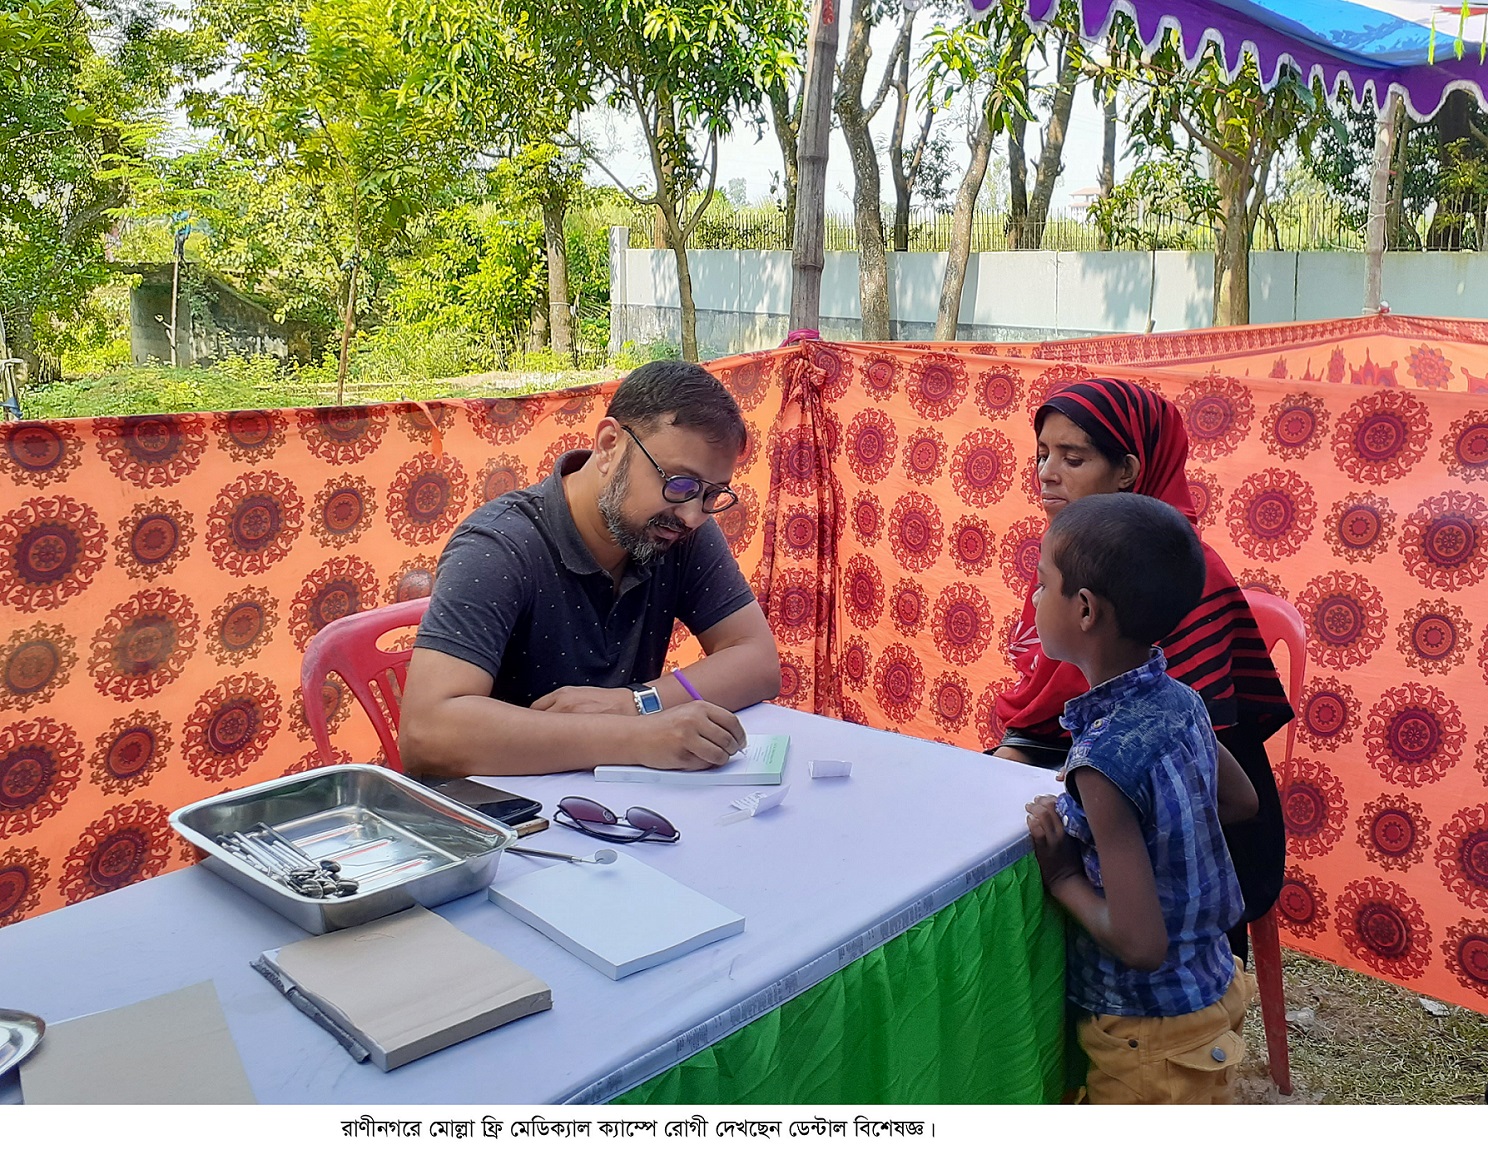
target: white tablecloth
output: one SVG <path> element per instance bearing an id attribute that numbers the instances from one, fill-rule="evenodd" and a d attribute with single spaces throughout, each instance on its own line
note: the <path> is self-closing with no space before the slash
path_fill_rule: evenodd
<path id="1" fill-rule="evenodd" d="M 214 981 L 257 1098 L 263 1103 L 499 1103 L 600 1102 L 616 1096 L 750 1022 L 943 907 L 1028 851 L 1023 804 L 1056 788 L 1050 772 L 936 744 L 762 704 L 741 713 L 749 735 L 790 734 L 786 801 L 758 817 L 720 826 L 718 820 L 747 788 L 597 782 L 584 773 L 500 780 L 500 786 L 542 800 L 545 815 L 568 793 L 596 798 L 618 813 L 637 803 L 660 811 L 682 830 L 680 843 L 618 846 L 746 916 L 745 932 L 614 982 L 477 894 L 437 908 L 454 925 L 536 973 L 552 986 L 554 1007 L 386 1073 L 352 1059 L 247 965 L 260 951 L 305 937 L 299 928 L 198 866 L 0 929 L 0 1004 L 57 1021 L 134 1002 L 207 978 Z M 603 843 L 558 826 L 523 842 L 546 849 L 586 854 Z M 810 779 L 806 763 L 814 757 L 851 760 L 850 779 Z M 498 874 L 566 863 L 505 856 Z M 0 1101 L 20 1100 L 14 1071 L 0 1082 Z M 438 979 L 438 969 L 409 973 L 409 978 Z"/>

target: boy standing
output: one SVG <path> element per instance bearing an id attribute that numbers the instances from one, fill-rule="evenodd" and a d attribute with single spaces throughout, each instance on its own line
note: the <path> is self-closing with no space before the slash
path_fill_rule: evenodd
<path id="1" fill-rule="evenodd" d="M 1123 493 L 1088 496 L 1062 509 L 1043 538 L 1035 597 L 1037 629 L 1046 655 L 1078 666 L 1094 688 L 1067 704 L 1061 722 L 1072 734 L 1064 796 L 1044 796 L 1028 805 L 1028 822 L 1045 885 L 1082 928 L 1070 933 L 1067 996 L 1081 1015 L 1077 1035 L 1091 1062 L 1086 1087 L 1091 1103 L 1227 1103 L 1245 1047 L 1240 1031 L 1253 984 L 1233 956 L 1225 933 L 1240 917 L 1244 904 L 1220 824 L 1255 812 L 1256 793 L 1233 759 L 1217 757 L 1215 738 L 1200 695 L 1168 675 L 1162 651 L 1152 646 L 1197 604 L 1206 577 L 1202 551 L 1191 526 L 1176 510 L 1150 497 Z"/>

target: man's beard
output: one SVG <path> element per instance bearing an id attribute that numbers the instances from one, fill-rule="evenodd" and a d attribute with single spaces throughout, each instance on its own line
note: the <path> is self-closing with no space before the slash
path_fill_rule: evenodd
<path id="1" fill-rule="evenodd" d="M 627 452 L 611 481 L 601 491 L 598 504 L 605 525 L 615 542 L 624 549 L 632 561 L 639 565 L 647 564 L 662 555 L 691 530 L 675 515 L 664 512 L 652 517 L 644 523 L 638 524 L 624 517 L 622 508 L 627 493 L 630 456 Z M 680 533 L 677 540 L 658 538 L 651 534 L 652 528 L 667 528 Z"/>

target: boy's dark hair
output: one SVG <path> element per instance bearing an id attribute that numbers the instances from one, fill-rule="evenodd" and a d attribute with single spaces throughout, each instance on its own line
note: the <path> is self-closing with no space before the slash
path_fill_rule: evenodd
<path id="1" fill-rule="evenodd" d="M 744 449 L 747 433 L 738 405 L 717 378 L 699 365 L 680 360 L 658 360 L 634 369 L 621 383 L 611 399 L 607 415 L 639 432 L 653 428 L 669 415 L 673 426 L 698 430 L 711 442 L 729 445 L 740 451 Z"/>
<path id="2" fill-rule="evenodd" d="M 1053 549 L 1052 560 L 1060 572 L 1066 599 L 1083 588 L 1111 603 L 1121 637 L 1140 643 L 1156 643 L 1168 636 L 1201 599 L 1206 579 L 1206 561 L 1194 528 L 1182 514 L 1168 504 L 1148 496 L 1122 492 L 1087 496 L 1067 505 L 1054 518 L 1045 537 Z"/>

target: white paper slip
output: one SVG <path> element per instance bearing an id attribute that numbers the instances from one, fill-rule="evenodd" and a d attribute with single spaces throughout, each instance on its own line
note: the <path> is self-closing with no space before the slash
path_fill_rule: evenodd
<path id="1" fill-rule="evenodd" d="M 620 979 L 744 930 L 744 917 L 695 890 L 623 853 L 613 864 L 597 867 L 557 864 L 514 878 L 499 878 L 489 889 L 489 899 L 612 979 Z"/>
<path id="2" fill-rule="evenodd" d="M 733 809 L 725 814 L 718 820 L 721 825 L 753 817 L 780 804 L 788 793 L 790 789 L 788 785 L 783 785 L 770 792 L 758 791 L 733 799 L 730 805 Z"/>
<path id="3" fill-rule="evenodd" d="M 790 739 L 788 735 L 773 735 L 756 739 L 721 766 L 698 771 L 662 770 L 638 766 L 610 765 L 594 767 L 594 778 L 601 781 L 618 782 L 653 782 L 677 785 L 777 785 L 781 783 Z"/>

